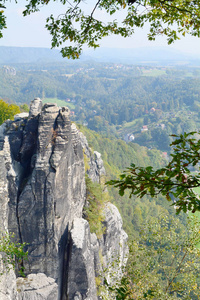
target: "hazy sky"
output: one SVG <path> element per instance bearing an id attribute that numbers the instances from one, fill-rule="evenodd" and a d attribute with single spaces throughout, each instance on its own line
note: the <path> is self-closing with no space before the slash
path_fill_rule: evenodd
<path id="1" fill-rule="evenodd" d="M 53 12 L 56 16 L 63 11 L 63 6 L 56 2 L 44 7 L 42 7 L 40 12 L 32 14 L 32 15 L 25 17 L 22 16 L 22 12 L 24 7 L 23 5 L 27 1 L 19 0 L 20 4 L 15 4 L 14 0 L 10 3 L 8 0 L 6 12 L 7 20 L 7 29 L 3 33 L 4 37 L 0 41 L 0 46 L 12 46 L 35 47 L 44 47 L 51 48 L 51 38 L 49 34 L 45 28 L 45 21 L 48 16 Z M 108 37 L 101 41 L 101 46 L 104 47 L 128 48 L 149 47 L 153 47 L 157 46 L 174 48 L 183 52 L 198 54 L 200 55 L 200 39 L 192 37 L 187 37 L 183 38 L 179 41 L 176 41 L 172 46 L 168 46 L 165 38 L 160 36 L 157 40 L 153 42 L 149 42 L 146 37 L 147 29 L 136 29 L 136 33 L 131 38 L 125 39 L 115 36 Z"/>

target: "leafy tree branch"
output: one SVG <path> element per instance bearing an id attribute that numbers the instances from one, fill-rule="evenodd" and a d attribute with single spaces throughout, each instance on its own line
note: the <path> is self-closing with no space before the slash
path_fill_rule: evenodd
<path id="1" fill-rule="evenodd" d="M 173 201 L 177 209 L 177 214 L 181 211 L 192 211 L 193 213 L 196 211 L 200 211 L 200 201 L 199 196 L 193 189 L 200 186 L 200 171 L 194 171 L 194 166 L 199 168 L 200 154 L 199 150 L 200 148 L 200 140 L 194 138 L 195 132 L 181 134 L 180 136 L 174 135 L 175 139 L 171 144 L 172 149 L 171 160 L 165 167 L 155 170 L 150 166 L 145 168 L 136 166 L 134 163 L 121 175 L 119 180 L 112 180 L 106 183 L 118 188 L 120 196 L 124 195 L 125 190 L 129 190 L 130 195 L 136 195 L 141 198 L 146 195 L 150 195 L 153 197 L 159 194 L 164 195 L 168 201 L 174 200 Z"/>

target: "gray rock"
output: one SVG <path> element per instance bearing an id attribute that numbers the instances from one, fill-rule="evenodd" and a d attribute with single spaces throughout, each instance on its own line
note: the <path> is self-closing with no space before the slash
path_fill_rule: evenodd
<path id="1" fill-rule="evenodd" d="M 67 294 L 70 299 L 78 299 L 97 300 L 97 294 L 95 281 L 94 260 L 94 255 L 91 246 L 89 225 L 87 221 L 79 218 L 75 218 L 73 224 L 71 232 L 71 252 L 69 255 L 68 282 L 67 285 Z"/>
<path id="2" fill-rule="evenodd" d="M 6 151 L 9 144 L 8 141 L 8 139 L 6 139 L 6 147 L 2 150 L 0 152 L 0 196 L 1 205 L 0 214 L 0 232 L 4 232 L 8 227 L 8 203 L 9 199 L 8 190 L 8 184 L 6 176 L 7 171 L 6 168 L 6 163 L 9 164 L 9 157 L 6 157 Z M 9 153 L 8 151 L 7 154 Z"/>
<path id="3" fill-rule="evenodd" d="M 3 300 L 13 300 L 17 299 L 16 282 L 16 278 L 15 274 L 11 265 L 6 268 L 3 263 L 2 260 L 2 254 L 0 254 L 0 273 L 4 273 L 1 275 L 0 276 L 0 299 Z M 10 268 L 10 270 L 8 269 L 9 268 Z"/>
<path id="4" fill-rule="evenodd" d="M 12 160 L 9 141 L 8 136 L 5 136 L 4 139 L 3 149 L 0 152 L 0 198 L 1 202 L 0 219 L 0 229 L 2 232 L 7 231 L 9 222 L 9 215 L 13 215 L 14 216 L 12 221 L 13 229 L 15 230 L 10 232 L 16 232 L 16 230 L 18 235 L 17 227 L 18 228 L 16 217 L 16 204 L 17 194 L 15 182 L 18 181 L 18 177 L 16 173 L 15 168 L 17 164 L 12 164 Z M 12 203 L 10 198 L 11 194 L 13 195 L 12 199 Z"/>
<path id="5" fill-rule="evenodd" d="M 80 293 L 78 292 L 76 292 L 74 298 L 74 300 L 82 300 L 83 299 Z"/>
<path id="6" fill-rule="evenodd" d="M 128 257 L 129 250 L 127 243 L 128 237 L 122 227 L 123 224 L 121 216 L 116 206 L 108 202 L 105 206 L 104 210 L 105 220 L 104 222 L 105 230 L 103 237 L 98 240 L 95 234 L 92 234 L 91 237 L 92 248 L 94 252 L 94 257 L 96 276 L 97 276 L 103 272 L 106 277 L 108 282 L 113 282 L 113 283 L 121 278 L 123 274 L 122 270 L 126 264 Z M 108 271 L 104 272 L 105 268 Z"/>
<path id="7" fill-rule="evenodd" d="M 8 125 L 9 126 L 8 124 L 12 121 L 8 120 L 10 121 L 6 120 L 8 121 L 6 122 L 1 125 L 0 126 L 0 152 L 3 148 L 5 136 L 5 133 L 7 129 Z"/>
<path id="8" fill-rule="evenodd" d="M 96 151 L 94 151 L 95 160 L 97 167 L 98 168 L 100 177 L 107 174 L 106 173 L 104 166 L 103 161 L 101 157 L 101 153 L 100 153 Z"/>
<path id="9" fill-rule="evenodd" d="M 29 114 L 28 112 L 21 112 L 23 113 L 16 114 L 14 117 L 14 121 L 18 121 L 24 118 L 28 118 Z"/>
<path id="10" fill-rule="evenodd" d="M 36 98 L 32 101 L 31 101 L 29 113 L 29 117 L 31 117 L 29 118 L 37 116 L 41 111 L 42 109 L 42 100 L 40 98 Z"/>
<path id="11" fill-rule="evenodd" d="M 58 296 L 58 286 L 53 278 L 48 277 L 44 274 L 40 273 L 36 274 L 31 274 L 26 277 L 28 278 L 17 278 L 16 282 L 17 288 L 17 300 L 56 300 Z"/>
<path id="12" fill-rule="evenodd" d="M 115 261 L 117 258 L 118 271 L 120 277 L 121 268 L 124 264 L 125 265 L 128 258 L 128 246 L 127 244 L 128 236 L 125 232 L 122 227 L 123 224 L 121 216 L 116 206 L 111 203 L 107 203 L 104 210 L 105 218 L 105 228 L 106 228 L 102 243 L 100 243 L 101 246 L 103 259 L 106 266 L 110 266 L 114 260 Z"/>

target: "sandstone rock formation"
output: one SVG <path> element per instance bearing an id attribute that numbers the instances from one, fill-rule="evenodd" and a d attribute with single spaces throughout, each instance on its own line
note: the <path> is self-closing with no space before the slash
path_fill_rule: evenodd
<path id="1" fill-rule="evenodd" d="M 0 282 L 0 293 L 1 299 L 22 300 L 46 300 L 79 300 L 83 299 L 92 300 L 97 300 L 97 292 L 95 282 L 95 278 L 102 266 L 99 256 L 100 251 L 102 253 L 105 266 L 112 260 L 112 253 L 118 253 L 122 264 L 125 260 L 127 252 L 127 236 L 123 230 L 121 218 L 115 206 L 108 204 L 105 209 L 105 224 L 106 230 L 103 238 L 98 240 L 94 234 L 91 235 L 88 222 L 82 218 L 84 205 L 86 200 L 85 172 L 83 154 L 83 148 L 90 162 L 89 176 L 93 180 L 99 182 L 101 175 L 106 174 L 101 156 L 97 151 L 92 155 L 85 138 L 77 129 L 75 125 L 70 123 L 68 107 L 60 108 L 53 104 L 45 104 L 42 108 L 42 101 L 38 98 L 31 102 L 29 116 L 18 114 L 14 121 L 6 121 L 0 128 L 0 230 L 14 232 L 16 240 L 27 243 L 28 261 L 24 261 L 26 278 L 15 278 L 14 273 L 4 274 L 3 283 L 5 279 L 10 283 L 7 287 Z"/>
<path id="2" fill-rule="evenodd" d="M 22 300 L 26 299 L 27 300 L 44 299 L 53 300 L 57 299 L 58 293 L 58 286 L 55 281 L 55 279 L 46 276 L 46 275 L 42 273 L 39 273 L 35 274 L 31 274 L 24 278 L 19 277 L 16 281 L 17 291 L 17 300 Z"/>

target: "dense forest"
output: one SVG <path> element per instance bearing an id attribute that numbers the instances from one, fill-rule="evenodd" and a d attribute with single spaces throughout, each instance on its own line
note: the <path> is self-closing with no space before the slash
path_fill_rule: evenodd
<path id="1" fill-rule="evenodd" d="M 150 67 L 105 63 L 101 64 L 97 63 L 79 63 L 57 64 L 18 64 L 0 67 L 0 78 L 1 82 L 0 91 L 0 97 L 9 102 L 14 102 L 19 104 L 28 103 L 36 96 L 42 98 L 44 102 L 54 101 L 61 105 L 67 105 L 71 110 L 72 120 L 91 129 L 109 136 L 113 135 L 128 141 L 133 141 L 139 144 L 150 148 L 155 147 L 163 151 L 170 151 L 169 145 L 171 140 L 169 134 L 179 134 L 185 131 L 197 130 L 200 126 L 199 122 L 200 108 L 200 70 L 197 68 L 183 68 Z"/>

